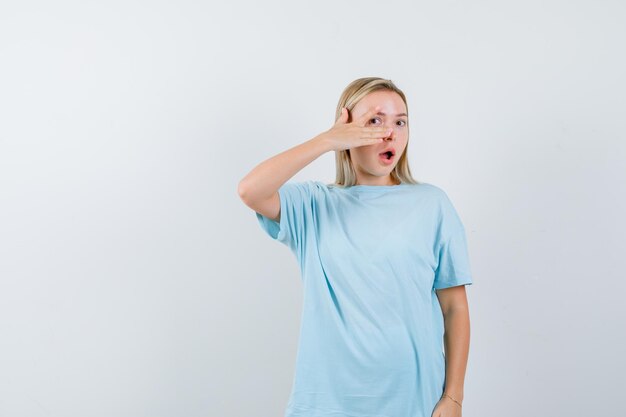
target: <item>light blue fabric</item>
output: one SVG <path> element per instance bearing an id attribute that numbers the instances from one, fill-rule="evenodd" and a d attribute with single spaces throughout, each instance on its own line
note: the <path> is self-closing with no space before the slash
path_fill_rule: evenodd
<path id="1" fill-rule="evenodd" d="M 286 182 L 280 189 L 281 213 L 279 224 L 256 212 L 258 221 L 267 234 L 290 248 L 300 264 L 303 287 L 303 310 L 295 373 L 290 397 L 285 417 L 429 417 L 444 390 L 445 362 L 443 343 L 444 322 L 435 289 L 472 284 L 464 226 L 446 193 L 438 187 L 427 183 L 386 186 L 359 185 L 345 188 L 316 181 Z"/>

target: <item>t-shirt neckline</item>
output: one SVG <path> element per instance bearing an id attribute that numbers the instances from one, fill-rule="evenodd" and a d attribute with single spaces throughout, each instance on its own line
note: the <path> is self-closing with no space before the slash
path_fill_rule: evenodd
<path id="1" fill-rule="evenodd" d="M 391 185 L 368 185 L 362 184 L 358 185 L 354 185 L 347 187 L 340 187 L 346 190 L 362 191 L 369 192 L 385 191 L 388 190 L 404 188 L 408 186 L 414 185 L 415 184 L 404 183 L 399 184 Z"/>

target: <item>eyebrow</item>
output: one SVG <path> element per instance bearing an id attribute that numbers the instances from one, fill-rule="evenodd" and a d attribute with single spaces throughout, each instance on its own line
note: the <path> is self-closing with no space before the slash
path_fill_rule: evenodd
<path id="1" fill-rule="evenodd" d="M 404 116 L 408 117 L 409 116 L 405 113 L 399 113 L 401 114 L 397 114 L 396 117 L 399 117 Z M 376 115 L 380 115 L 384 116 L 387 114 L 383 112 L 377 112 Z"/>

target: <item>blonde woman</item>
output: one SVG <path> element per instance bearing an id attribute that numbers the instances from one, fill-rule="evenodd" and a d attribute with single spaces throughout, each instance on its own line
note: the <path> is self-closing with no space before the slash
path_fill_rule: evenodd
<path id="1" fill-rule="evenodd" d="M 408 164 L 409 118 L 405 94 L 390 80 L 369 77 L 355 80 L 346 87 L 339 100 L 334 126 L 315 137 L 262 162 L 240 181 L 238 191 L 243 202 L 255 211 L 260 225 L 267 234 L 290 248 L 301 266 L 304 299 L 295 375 L 285 417 L 461 417 L 464 381 L 469 349 L 470 327 L 465 285 L 472 284 L 464 226 L 447 194 L 438 186 L 413 180 Z M 289 182 L 298 171 L 328 151 L 335 151 L 337 169 L 335 183 L 327 184 L 317 181 Z"/>

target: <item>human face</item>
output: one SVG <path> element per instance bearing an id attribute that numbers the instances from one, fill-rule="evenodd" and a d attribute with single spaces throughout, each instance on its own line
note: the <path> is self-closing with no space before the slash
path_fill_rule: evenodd
<path id="1" fill-rule="evenodd" d="M 353 120 L 357 120 L 371 109 L 375 109 L 377 113 L 372 118 L 366 122 L 365 126 L 381 126 L 391 128 L 391 133 L 379 144 L 355 147 L 350 149 L 350 155 L 356 175 L 358 185 L 394 185 L 390 174 L 397 164 L 407 145 L 408 139 L 408 119 L 406 106 L 400 95 L 393 91 L 387 90 L 379 90 L 368 94 L 355 105 L 351 112 Z M 391 162 L 379 154 L 391 148 L 395 149 L 395 154 Z"/>

